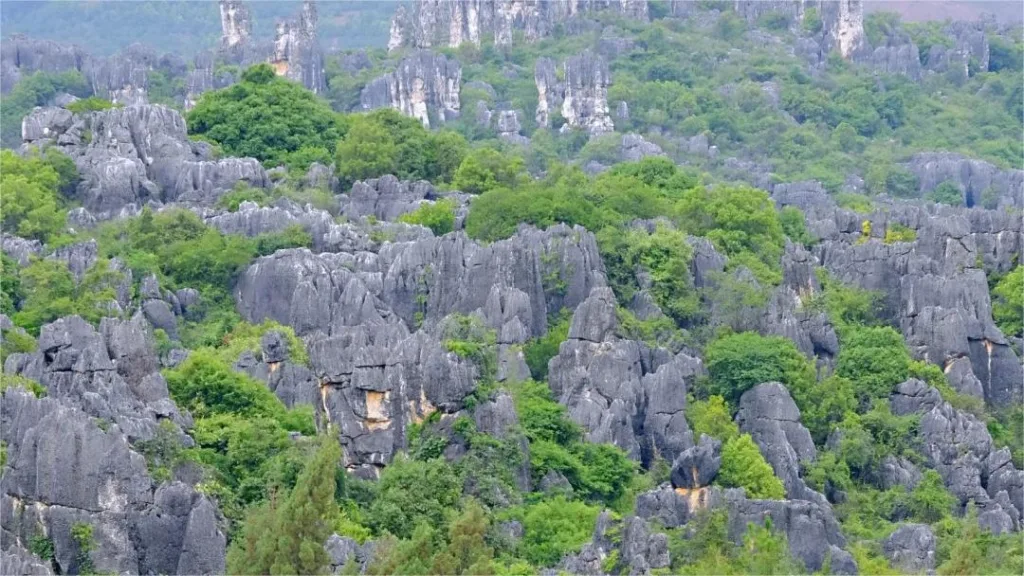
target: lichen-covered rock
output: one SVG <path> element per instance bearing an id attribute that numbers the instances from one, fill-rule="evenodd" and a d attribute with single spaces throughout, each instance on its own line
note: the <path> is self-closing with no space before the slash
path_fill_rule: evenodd
<path id="1" fill-rule="evenodd" d="M 460 93 L 462 70 L 458 61 L 427 51 L 419 51 L 401 60 L 396 70 L 372 81 L 364 87 L 360 99 L 362 109 L 393 108 L 405 115 L 419 120 L 428 127 L 433 123 L 442 123 L 459 116 L 461 108 Z"/>
<path id="2" fill-rule="evenodd" d="M 883 551 L 893 567 L 901 571 L 909 573 L 918 573 L 930 571 L 935 567 L 936 540 L 932 531 L 927 525 L 917 524 L 905 524 L 898 528 L 886 538 L 883 544 Z"/>

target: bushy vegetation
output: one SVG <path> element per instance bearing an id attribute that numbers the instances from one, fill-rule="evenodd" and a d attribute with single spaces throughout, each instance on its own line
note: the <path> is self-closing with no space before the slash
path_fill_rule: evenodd
<path id="1" fill-rule="evenodd" d="M 311 155 L 316 159 L 329 161 L 340 138 L 348 128 L 343 117 L 336 114 L 324 103 L 299 85 L 277 77 L 270 65 L 260 64 L 246 70 L 240 82 L 228 88 L 204 94 L 187 116 L 190 133 L 203 136 L 219 144 L 228 155 L 257 158 L 269 166 L 296 162 L 308 166 L 312 150 L 322 152 Z"/>

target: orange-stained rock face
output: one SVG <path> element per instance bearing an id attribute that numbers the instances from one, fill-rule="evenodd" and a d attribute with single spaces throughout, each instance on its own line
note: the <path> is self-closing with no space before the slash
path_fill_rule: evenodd
<path id="1" fill-rule="evenodd" d="M 686 498 L 688 502 L 688 506 L 691 513 L 697 510 L 706 508 L 708 503 L 709 487 L 700 487 L 695 489 L 679 488 L 674 489 L 677 494 Z M 696 470 L 693 470 L 694 476 L 696 479 Z"/>

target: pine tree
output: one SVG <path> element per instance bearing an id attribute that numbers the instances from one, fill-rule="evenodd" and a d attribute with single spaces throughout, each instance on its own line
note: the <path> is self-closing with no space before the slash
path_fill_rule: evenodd
<path id="1" fill-rule="evenodd" d="M 329 561 L 323 546 L 331 532 L 338 510 L 334 497 L 336 482 L 336 469 L 341 457 L 340 447 L 334 438 L 324 437 L 314 456 L 305 466 L 288 498 L 279 507 L 273 498 L 251 511 L 246 519 L 241 537 L 234 541 L 227 557 L 228 572 L 234 574 L 315 574 L 323 572 Z"/>

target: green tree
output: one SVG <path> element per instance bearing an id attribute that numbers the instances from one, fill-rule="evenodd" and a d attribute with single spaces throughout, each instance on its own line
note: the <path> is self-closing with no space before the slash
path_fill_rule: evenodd
<path id="1" fill-rule="evenodd" d="M 368 117 L 358 117 L 353 119 L 350 127 L 344 138 L 337 145 L 336 157 L 338 176 L 348 185 L 357 180 L 363 180 L 397 172 L 398 147 L 392 135 L 386 128 Z"/>
<path id="2" fill-rule="evenodd" d="M 550 566 L 557 562 L 567 553 L 575 551 L 590 538 L 599 509 L 581 502 L 567 500 L 560 496 L 552 500 L 539 502 L 527 508 L 522 520 L 524 531 L 523 537 L 524 555 L 531 563 L 540 566 Z"/>
<path id="3" fill-rule="evenodd" d="M 960 206 L 964 205 L 963 194 L 957 185 L 949 181 L 943 181 L 933 190 L 926 196 L 932 202 L 945 204 L 953 206 Z"/>
<path id="4" fill-rule="evenodd" d="M 1020 336 L 1024 330 L 1024 267 L 1018 265 L 1014 270 L 1004 276 L 996 285 L 992 291 L 993 297 L 993 317 L 997 325 L 1006 336 Z"/>
<path id="5" fill-rule="evenodd" d="M 514 155 L 505 155 L 491 148 L 478 148 L 465 156 L 455 173 L 452 183 L 453 187 L 467 193 L 474 194 L 480 194 L 499 187 L 512 188 L 525 177 L 525 163 L 521 157 Z"/>
<path id="6" fill-rule="evenodd" d="M 445 526 L 448 513 L 457 504 L 461 491 L 461 485 L 451 466 L 443 460 L 418 461 L 398 456 L 381 474 L 376 498 L 370 506 L 368 516 L 371 527 L 379 534 L 387 532 L 399 537 L 408 538 L 418 524 L 425 522 L 432 526 Z"/>
<path id="7" fill-rule="evenodd" d="M 341 449 L 336 439 L 328 435 L 321 440 L 321 445 L 313 458 L 304 469 L 289 497 L 280 510 L 276 531 L 278 535 L 274 561 L 270 568 L 271 574 L 316 574 L 325 569 L 329 562 L 324 544 L 332 532 L 337 509 L 334 498 L 336 470 L 341 461 Z"/>
<path id="8" fill-rule="evenodd" d="M 343 119 L 332 111 L 328 105 L 300 85 L 275 76 L 273 69 L 267 64 L 259 64 L 246 70 L 240 82 L 223 89 L 204 93 L 195 106 L 186 116 L 190 134 L 199 135 L 219 144 L 228 155 L 256 157 L 269 167 L 286 163 L 292 154 L 305 147 L 313 147 L 333 151 L 339 138 L 346 131 Z"/>
<path id="9" fill-rule="evenodd" d="M 713 395 L 705 401 L 697 400 L 689 403 L 686 412 L 686 416 L 693 430 L 693 434 L 697 438 L 704 434 L 726 442 L 739 435 L 738 427 L 732 418 L 731 411 L 723 397 L 719 395 Z"/>
<path id="10" fill-rule="evenodd" d="M 908 377 L 911 360 L 901 335 L 890 327 L 854 327 L 844 332 L 841 341 L 841 347 L 836 366 L 836 374 L 853 382 L 856 388 L 856 394 L 862 405 L 869 405 L 872 398 L 887 398 L 895 386 Z"/>
<path id="11" fill-rule="evenodd" d="M 399 222 L 421 225 L 431 229 L 435 236 L 440 236 L 452 231 L 455 223 L 455 211 L 456 205 L 454 200 L 445 198 L 431 203 L 423 203 L 416 210 L 399 216 Z"/>
<path id="12" fill-rule="evenodd" d="M 228 572 L 236 574 L 319 574 L 328 566 L 329 559 L 323 546 L 331 532 L 338 509 L 335 500 L 335 473 L 341 459 L 340 446 L 333 437 L 322 437 L 313 457 L 304 467 L 288 497 L 279 505 L 274 497 L 251 511 L 246 520 L 241 537 L 234 540 L 227 556 Z"/>
<path id="13" fill-rule="evenodd" d="M 650 284 L 650 294 L 661 309 L 676 322 L 682 323 L 695 319 L 700 310 L 700 304 L 689 269 L 692 252 L 684 233 L 665 223 L 659 223 L 650 234 L 645 228 L 632 228 L 625 232 L 613 227 L 606 227 L 597 236 L 610 281 L 621 303 L 629 304 L 640 287 L 637 275 L 644 272 Z"/>
<path id="14" fill-rule="evenodd" d="M 60 176 L 52 166 L 39 157 L 22 158 L 9 150 L 2 150 L 0 154 L 0 186 L 3 190 L 2 209 L 2 223 L 4 228 L 24 237 L 39 239 L 44 242 L 62 231 L 65 219 L 64 213 L 59 208 L 58 188 L 61 182 Z"/>
<path id="15" fill-rule="evenodd" d="M 911 492 L 909 496 L 909 505 L 910 511 L 918 521 L 930 524 L 949 517 L 957 503 L 957 498 L 947 490 L 941 477 L 936 470 L 926 470 L 921 479 Z"/>
<path id="16" fill-rule="evenodd" d="M 785 384 L 802 410 L 815 384 L 814 367 L 790 340 L 777 336 L 764 337 L 750 331 L 722 337 L 712 342 L 706 349 L 705 358 L 710 380 L 710 391 L 721 396 L 731 404 L 736 405 L 743 392 L 761 383 L 776 381 Z"/>
<path id="17" fill-rule="evenodd" d="M 759 499 L 782 499 L 785 495 L 782 483 L 775 475 L 771 467 L 765 460 L 758 448 L 749 434 L 743 434 L 726 441 L 722 448 L 722 463 L 716 479 L 723 486 L 745 488 L 748 498 Z"/>

